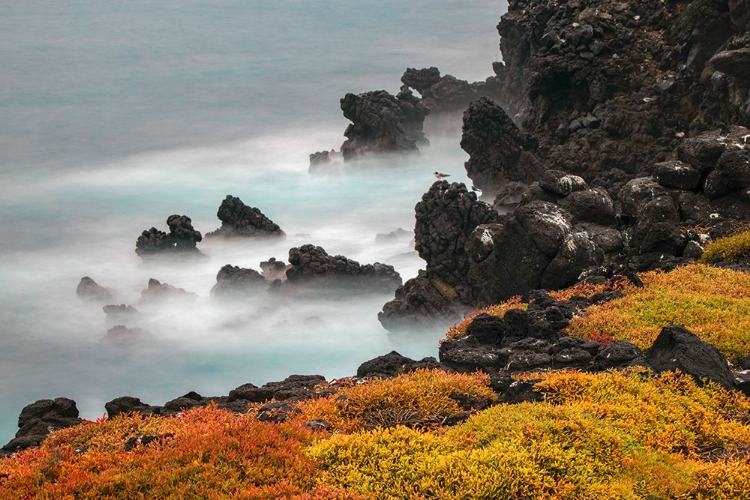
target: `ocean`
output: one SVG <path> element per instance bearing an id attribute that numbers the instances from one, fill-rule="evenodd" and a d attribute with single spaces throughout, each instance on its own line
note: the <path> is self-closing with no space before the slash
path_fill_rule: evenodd
<path id="1" fill-rule="evenodd" d="M 308 174 L 308 154 L 341 146 L 347 122 L 338 105 L 345 93 L 384 89 L 396 94 L 405 68 L 433 66 L 468 81 L 485 80 L 500 57 L 496 24 L 507 9 L 506 2 L 482 0 L 433 0 L 362 2 L 339 0 L 135 0 L 122 2 L 28 0 L 0 5 L 0 222 L 0 442 L 13 438 L 20 409 L 39 398 L 74 398 L 84 418 L 95 419 L 104 412 L 104 403 L 118 396 L 132 395 L 157 405 L 193 390 L 205 396 L 224 394 L 247 381 L 257 385 L 295 373 L 340 377 L 354 374 L 362 362 L 395 349 L 410 357 L 437 356 L 437 341 L 446 333 L 435 329 L 390 335 L 377 322 L 377 313 L 391 296 L 286 299 L 270 295 L 240 304 L 223 303 L 208 296 L 219 268 L 226 263 L 260 270 L 259 263 L 273 256 L 286 262 L 289 248 L 312 243 L 365 264 L 378 261 L 393 265 L 405 281 L 424 266 L 408 238 L 377 244 L 375 235 L 414 227 L 414 206 L 434 181 L 432 171 L 448 172 L 458 182 L 468 182 L 462 165 L 468 156 L 459 148 L 460 122 L 426 121 L 431 144 L 419 156 L 371 161 L 318 175 Z M 154 226 L 165 231 L 169 214 L 186 214 L 203 234 L 220 226 L 215 212 L 228 193 L 261 210 L 288 234 L 283 241 L 203 241 L 198 247 L 209 257 L 193 262 L 145 264 L 133 252 L 139 232 Z M 76 298 L 76 285 L 84 275 L 113 290 L 114 303 L 132 304 L 139 310 L 138 335 L 113 340 L 100 305 Z M 196 300 L 151 307 L 137 302 L 150 277 L 196 293 Z"/>

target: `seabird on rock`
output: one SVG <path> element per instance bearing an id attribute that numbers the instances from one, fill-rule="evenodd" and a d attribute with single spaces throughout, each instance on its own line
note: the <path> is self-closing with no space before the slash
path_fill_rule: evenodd
<path id="1" fill-rule="evenodd" d="M 437 171 L 433 173 L 436 179 L 441 180 L 451 175 L 449 174 L 445 174 Z"/>

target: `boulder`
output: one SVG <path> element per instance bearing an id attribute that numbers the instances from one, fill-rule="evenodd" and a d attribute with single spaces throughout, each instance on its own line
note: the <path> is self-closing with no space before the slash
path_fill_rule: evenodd
<path id="1" fill-rule="evenodd" d="M 573 192 L 558 201 L 559 206 L 568 212 L 577 220 L 583 222 L 588 222 L 607 226 L 611 226 L 616 224 L 615 210 L 613 201 L 607 192 L 602 188 L 592 188 Z"/>
<path id="2" fill-rule="evenodd" d="M 631 243 L 637 250 L 641 254 L 653 252 L 659 252 L 674 255 L 681 255 L 687 243 L 687 238 L 685 232 L 680 225 L 680 218 L 677 207 L 670 196 L 665 195 L 655 198 L 644 205 L 639 212 L 637 223 L 634 228 Z"/>
<path id="3" fill-rule="evenodd" d="M 227 195 L 218 209 L 217 216 L 222 222 L 221 227 L 214 231 L 206 234 L 207 237 L 214 237 L 218 236 L 227 237 L 284 237 L 285 233 L 280 228 L 280 227 L 263 214 L 258 208 L 245 205 L 240 198 L 231 195 Z"/>
<path id="4" fill-rule="evenodd" d="M 39 400 L 23 408 L 18 419 L 18 430 L 14 439 L 0 449 L 0 455 L 8 455 L 32 447 L 38 446 L 52 431 L 77 425 L 82 422 L 75 401 L 67 398 L 57 398 L 53 400 L 49 399 Z"/>
<path id="5" fill-rule="evenodd" d="M 734 388 L 734 378 L 728 363 L 715 347 L 703 341 L 697 336 L 682 326 L 671 325 L 663 328 L 652 346 L 644 352 L 645 359 L 650 366 L 658 372 L 676 370 L 692 375 L 699 383 L 706 379 L 717 383 L 728 389 Z"/>
<path id="6" fill-rule="evenodd" d="M 668 188 L 675 188 L 683 190 L 692 190 L 697 188 L 701 179 L 701 173 L 690 165 L 678 160 L 669 161 L 658 163 L 654 165 L 654 179 L 661 185 Z"/>

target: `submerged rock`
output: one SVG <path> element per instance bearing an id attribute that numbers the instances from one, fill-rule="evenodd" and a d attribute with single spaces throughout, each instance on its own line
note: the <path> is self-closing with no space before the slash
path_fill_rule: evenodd
<path id="1" fill-rule="evenodd" d="M 217 283 L 213 287 L 210 292 L 212 296 L 224 298 L 229 297 L 245 297 L 253 295 L 266 290 L 268 287 L 268 283 L 265 277 L 253 269 L 247 269 L 227 264 L 220 269 L 216 278 Z"/>
<path id="2" fill-rule="evenodd" d="M 187 299 L 192 300 L 198 297 L 195 293 L 189 292 L 181 288 L 175 287 L 166 283 L 162 283 L 156 279 L 150 278 L 147 288 L 141 291 L 141 297 L 138 302 L 145 303 L 164 300 L 179 299 Z"/>
<path id="3" fill-rule="evenodd" d="M 96 283 L 92 278 L 87 276 L 82 277 L 77 287 L 76 293 L 78 297 L 101 302 L 111 300 L 112 296 L 111 292 L 107 289 Z"/>
<path id="4" fill-rule="evenodd" d="M 221 204 L 217 213 L 217 217 L 221 220 L 222 224 L 220 228 L 205 235 L 208 237 L 284 237 L 285 235 L 278 225 L 277 225 L 267 217 L 257 208 L 247 206 L 237 197 L 228 194 Z"/>

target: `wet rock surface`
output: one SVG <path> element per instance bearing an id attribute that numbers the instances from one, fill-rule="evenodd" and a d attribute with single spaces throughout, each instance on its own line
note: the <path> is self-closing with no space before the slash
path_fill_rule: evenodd
<path id="1" fill-rule="evenodd" d="M 220 228 L 212 232 L 206 234 L 206 237 L 281 237 L 286 236 L 280 227 L 263 214 L 258 208 L 245 205 L 240 198 L 228 194 L 221 204 L 218 210 L 217 217 L 221 220 L 222 224 Z"/>

